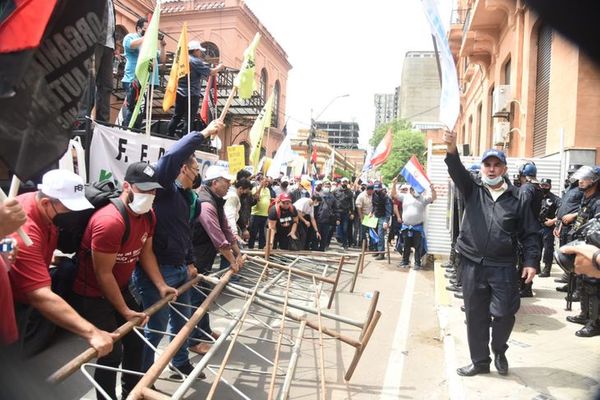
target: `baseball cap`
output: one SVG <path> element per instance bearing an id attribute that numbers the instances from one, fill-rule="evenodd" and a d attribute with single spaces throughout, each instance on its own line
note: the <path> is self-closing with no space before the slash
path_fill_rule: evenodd
<path id="1" fill-rule="evenodd" d="M 71 171 L 60 169 L 56 169 L 48 172 L 43 175 L 41 184 L 38 184 L 38 189 L 47 196 L 57 199 L 67 208 L 72 211 L 79 211 L 87 209 L 94 209 L 93 205 L 85 198 L 85 188 L 83 180 L 80 176 Z"/>
<path id="2" fill-rule="evenodd" d="M 198 41 L 193 40 L 188 43 L 188 51 L 197 50 L 201 50 L 199 51 L 205 52 L 206 50 L 205 48 L 201 46 L 200 42 Z"/>
<path id="3" fill-rule="evenodd" d="M 205 180 L 211 180 L 219 178 L 223 178 L 228 180 L 230 181 L 234 179 L 234 176 L 230 174 L 228 168 L 223 166 L 216 165 L 212 165 L 206 170 L 205 175 Z"/>
<path id="4" fill-rule="evenodd" d="M 157 177 L 155 168 L 150 164 L 143 162 L 135 162 L 128 166 L 124 179 L 127 182 L 131 184 L 135 184 L 140 190 L 145 191 L 156 189 L 160 189 L 164 188 L 157 182 Z"/>
<path id="5" fill-rule="evenodd" d="M 289 201 L 291 202 L 292 201 L 292 197 L 287 193 L 281 193 L 279 196 L 279 200 L 280 202 Z"/>
<path id="6" fill-rule="evenodd" d="M 539 183 L 541 184 L 545 184 L 550 185 L 552 184 L 552 182 L 550 178 L 542 178 Z"/>
<path id="7" fill-rule="evenodd" d="M 342 183 L 345 183 L 343 182 L 348 183 L 349 181 L 349 179 L 347 177 L 343 177 L 341 180 Z"/>
<path id="8" fill-rule="evenodd" d="M 383 187 L 382 186 L 381 182 L 377 181 L 375 183 L 374 181 L 373 188 L 375 190 L 379 190 Z"/>
<path id="9" fill-rule="evenodd" d="M 490 157 L 495 157 L 499 159 L 502 163 L 506 165 L 507 164 L 506 157 L 503 151 L 498 150 L 494 149 L 489 149 L 484 152 L 484 153 L 481 160 L 482 163 L 487 159 Z"/>

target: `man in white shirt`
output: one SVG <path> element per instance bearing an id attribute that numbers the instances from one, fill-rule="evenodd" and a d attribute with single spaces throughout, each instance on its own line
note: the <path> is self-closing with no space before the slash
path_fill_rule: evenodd
<path id="1" fill-rule="evenodd" d="M 242 238 L 243 234 L 237 223 L 241 206 L 241 202 L 240 198 L 249 194 L 252 188 L 252 184 L 248 179 L 242 178 L 244 179 L 237 180 L 229 190 L 227 194 L 224 198 L 226 201 L 224 205 L 224 209 L 225 215 L 231 229 L 234 234 L 237 241 L 244 243 Z M 221 257 L 220 269 L 229 268 L 229 262 L 223 257 Z"/>
<path id="2" fill-rule="evenodd" d="M 293 205 L 298 212 L 299 225 L 298 227 L 299 237 L 304 246 L 304 250 L 316 250 L 321 237 L 319 233 L 316 219 L 314 215 L 314 208 L 319 205 L 322 199 L 319 195 L 316 194 L 309 198 L 303 197 L 296 201 Z"/>

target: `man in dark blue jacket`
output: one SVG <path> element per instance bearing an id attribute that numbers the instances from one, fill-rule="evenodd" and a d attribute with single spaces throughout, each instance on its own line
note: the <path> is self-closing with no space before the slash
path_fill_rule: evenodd
<path id="1" fill-rule="evenodd" d="M 192 132 L 176 142 L 160 159 L 155 168 L 157 180 L 164 189 L 157 191 L 154 206 L 157 222 L 153 241 L 155 254 L 162 274 L 167 285 L 176 288 L 198 275 L 194 263 L 193 247 L 191 240 L 189 189 L 200 184 L 200 167 L 194 155 L 195 150 L 219 132 L 223 126 L 222 122 L 215 120 L 207 128 L 200 132 Z M 164 307 L 150 317 L 144 335 L 155 348 L 162 337 L 168 326 L 170 333 L 177 334 L 186 321 L 175 310 Z M 138 267 L 134 273 L 134 282 L 139 292 L 145 310 L 160 299 L 159 293 L 142 269 Z M 172 366 L 185 375 L 189 375 L 193 369 L 188 357 L 188 345 L 184 344 L 173 358 Z M 154 362 L 154 349 L 145 347 L 142 370 L 147 371 Z M 178 303 L 190 304 L 190 291 L 178 295 Z M 189 317 L 190 313 L 189 307 L 180 307 L 179 312 Z"/>
<path id="2" fill-rule="evenodd" d="M 508 348 L 507 342 L 515 322 L 515 315 L 520 306 L 517 264 L 517 241 L 524 247 L 524 265 L 522 275 L 528 283 L 532 281 L 539 265 L 541 251 L 536 219 L 529 204 L 521 200 L 518 189 L 508 183 L 503 177 L 507 170 L 504 152 L 492 149 L 485 152 L 482 157 L 480 178 L 474 178 L 464 167 L 457 152 L 455 132 L 446 132 L 444 138 L 447 145 L 446 163 L 451 177 L 464 199 L 465 208 L 461 229 L 456 245 L 463 271 L 463 285 L 468 341 L 472 364 L 458 369 L 457 373 L 462 376 L 470 376 L 490 372 L 490 326 L 492 331 L 491 347 L 494 354 L 494 365 L 501 375 L 508 374 L 508 362 L 504 353 Z"/>

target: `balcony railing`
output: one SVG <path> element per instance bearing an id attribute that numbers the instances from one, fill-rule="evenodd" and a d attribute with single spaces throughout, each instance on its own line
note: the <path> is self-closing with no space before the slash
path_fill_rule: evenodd
<path id="1" fill-rule="evenodd" d="M 465 22 L 469 13 L 470 9 L 466 8 L 468 9 L 453 9 L 451 13 L 450 20 L 450 24 L 453 25 L 463 25 Z"/>

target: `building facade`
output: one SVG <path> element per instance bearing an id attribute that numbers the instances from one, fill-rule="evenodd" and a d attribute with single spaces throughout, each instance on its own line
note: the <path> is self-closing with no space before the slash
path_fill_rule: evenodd
<path id="1" fill-rule="evenodd" d="M 175 52 L 180 33 L 184 22 L 188 22 L 188 40 L 199 40 L 207 50 L 207 61 L 213 64 L 222 62 L 229 71 L 219 76 L 219 98 L 217 109 L 218 114 L 225 103 L 232 85 L 232 79 L 242 63 L 244 51 L 258 31 L 261 35 L 261 40 L 257 48 L 255 57 L 257 89 L 252 99 L 245 101 L 236 98 L 226 117 L 227 128 L 221 140 L 223 146 L 219 153 L 221 159 L 226 159 L 226 146 L 234 144 L 243 144 L 247 150 L 247 157 L 250 150 L 248 135 L 250 128 L 269 95 L 274 95 L 274 105 L 272 126 L 265 134 L 263 149 L 265 154 L 272 155 L 276 150 L 283 139 L 283 133 L 288 73 L 292 66 L 288 61 L 286 53 L 276 40 L 242 0 L 209 1 L 205 0 L 167 0 L 161 2 L 161 16 L 159 29 L 165 36 L 168 52 Z M 127 33 L 135 32 L 135 24 L 138 18 L 152 13 L 153 9 L 149 3 L 141 0 L 120 0 L 115 2 L 117 53 L 122 55 L 122 39 Z M 170 66 L 161 66 L 160 75 L 165 78 L 155 92 L 154 108 L 158 118 L 168 119 L 172 110 L 165 115 L 160 115 L 161 89 L 163 94 Z M 117 97 L 113 105 L 115 116 L 123 101 Z"/>
<path id="2" fill-rule="evenodd" d="M 389 94 L 374 94 L 375 118 L 375 128 L 381 124 L 387 123 L 393 121 L 397 116 L 397 99 L 395 102 L 395 93 Z"/>
<path id="3" fill-rule="evenodd" d="M 359 125 L 355 122 L 331 121 L 316 121 L 315 124 L 317 130 L 327 131 L 329 144 L 336 149 L 358 149 L 359 137 Z"/>
<path id="4" fill-rule="evenodd" d="M 403 64 L 399 94 L 398 115 L 400 119 L 406 119 L 412 122 L 426 122 L 437 121 L 439 118 L 439 104 L 441 87 L 437 63 L 435 53 L 431 51 L 410 51 L 406 53 Z"/>
<path id="5" fill-rule="evenodd" d="M 453 12 L 448 36 L 451 49 L 456 61 L 461 92 L 461 114 L 455 128 L 464 149 L 474 155 L 480 155 L 486 149 L 494 146 L 503 147 L 512 157 L 559 157 L 564 149 L 564 163 L 598 164 L 598 148 L 600 141 L 600 71 L 587 56 L 543 21 L 520 0 L 458 0 Z"/>

